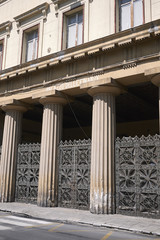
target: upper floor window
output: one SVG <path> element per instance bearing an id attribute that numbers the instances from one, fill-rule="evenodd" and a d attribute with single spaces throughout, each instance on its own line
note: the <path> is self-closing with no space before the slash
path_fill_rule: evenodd
<path id="1" fill-rule="evenodd" d="M 79 7 L 74 9 L 70 11 L 64 13 L 63 24 L 63 37 L 62 48 L 64 49 L 73 47 L 79 45 L 83 43 L 83 24 L 84 26 L 83 19 L 83 6 L 81 6 Z"/>
<path id="2" fill-rule="evenodd" d="M 36 26 L 36 29 L 28 30 L 27 30 L 24 32 L 23 43 L 22 61 L 23 63 L 26 62 L 31 61 L 37 58 L 38 56 L 38 29 Z"/>
<path id="3" fill-rule="evenodd" d="M 83 38 L 83 12 L 81 12 L 83 11 L 79 12 L 67 17 L 67 48 L 73 47 L 78 45 L 82 44 Z"/>
<path id="4" fill-rule="evenodd" d="M 3 43 L 0 43 L 0 70 L 2 70 L 2 66 L 3 54 Z"/>
<path id="5" fill-rule="evenodd" d="M 124 30 L 141 25 L 142 23 L 143 25 L 143 0 L 120 0 L 120 29 L 121 31 Z"/>

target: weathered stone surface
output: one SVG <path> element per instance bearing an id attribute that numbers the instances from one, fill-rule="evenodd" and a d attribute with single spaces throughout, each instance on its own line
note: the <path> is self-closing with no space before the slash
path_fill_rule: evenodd
<path id="1" fill-rule="evenodd" d="M 65 103 L 65 99 L 61 98 L 53 97 L 52 98 L 48 97 L 40 100 L 42 104 L 43 102 L 44 108 L 43 116 L 42 135 L 41 147 L 40 166 L 39 176 L 38 197 L 38 201 L 37 201 L 39 206 L 56 206 L 57 204 L 57 180 L 58 176 L 57 171 L 57 148 L 59 143 L 61 139 L 62 129 L 62 113 L 63 103 Z"/>
<path id="2" fill-rule="evenodd" d="M 20 106 L 8 105 L 9 106 L 4 106 L 3 110 L 7 111 L 6 112 L 4 127 L 3 138 L 2 147 L 1 164 L 1 168 L 0 189 L 0 198 L 1 202 L 9 202 L 14 201 L 15 188 L 16 166 L 17 149 L 21 134 L 21 129 L 22 115 L 25 110 L 26 112 L 26 108 L 24 106 Z"/>
<path id="3" fill-rule="evenodd" d="M 91 175 L 90 198 L 90 211 L 93 213 L 102 213 L 107 214 L 115 212 L 114 185 L 114 150 L 115 128 L 115 96 L 121 91 L 116 87 L 109 87 L 97 87 L 89 89 L 89 94 L 93 96 L 93 108 L 92 131 L 92 141 L 91 164 Z"/>

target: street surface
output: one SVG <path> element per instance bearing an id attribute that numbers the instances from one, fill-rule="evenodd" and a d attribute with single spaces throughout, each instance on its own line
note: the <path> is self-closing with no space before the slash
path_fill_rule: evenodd
<path id="1" fill-rule="evenodd" d="M 128 232 L 115 230 L 111 229 L 94 227 L 90 226 L 83 225 L 65 224 L 61 223 L 35 219 L 16 216 L 6 213 L 0 212 L 0 240 L 62 240 L 60 239 L 67 240 L 86 240 L 84 239 L 91 240 L 107 240 L 105 239 L 114 240 L 131 240 L 138 239 L 143 240 L 160 239 L 160 237 L 154 236 L 149 236 L 141 234 L 137 234 Z"/>

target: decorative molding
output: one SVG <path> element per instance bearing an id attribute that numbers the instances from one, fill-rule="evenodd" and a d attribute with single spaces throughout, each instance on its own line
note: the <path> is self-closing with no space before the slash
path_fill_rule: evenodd
<path id="1" fill-rule="evenodd" d="M 137 36 L 141 36 L 147 32 L 150 26 L 150 22 L 146 24 L 142 25 L 138 28 L 138 31 L 134 31 L 128 30 L 104 37 L 104 38 L 93 40 L 95 41 L 85 43 L 76 47 L 71 49 L 67 49 L 61 52 L 51 54 L 44 57 L 40 60 L 40 59 L 33 60 L 31 66 L 31 63 L 27 63 L 3 70 L 0 76 L 0 80 L 6 80 L 15 77 L 15 74 L 20 76 L 27 74 L 29 69 L 33 68 L 33 64 L 36 65 L 36 69 L 41 69 L 42 65 L 46 70 L 49 65 L 51 67 L 57 65 L 61 62 L 61 64 L 65 64 L 66 61 L 62 61 L 62 57 L 69 62 L 70 61 L 76 60 L 79 58 L 86 58 L 89 56 L 88 53 L 92 53 L 93 56 L 98 53 L 100 54 L 104 52 L 109 50 L 111 51 L 116 48 L 120 48 L 126 46 L 115 44 L 119 42 L 124 43 L 128 39 L 136 39 L 130 43 L 131 46 L 135 44 Z M 160 57 L 160 53 L 155 53 L 148 56 L 136 58 L 135 60 L 119 62 L 115 64 L 106 66 L 102 70 L 101 68 L 88 72 L 87 71 L 78 75 L 80 76 L 87 76 L 94 73 L 94 75 L 98 72 L 109 71 L 118 67 L 126 69 L 129 67 L 132 68 L 137 66 L 140 62 L 144 61 L 151 61 Z M 72 77 L 65 76 L 61 81 L 66 81 Z M 156 20 L 155 23 L 160 29 L 160 20 Z M 150 35 L 150 39 L 153 39 L 155 37 L 152 35 Z M 145 74 L 150 75 L 150 70 L 148 73 L 146 70 Z M 54 82 L 60 80 L 54 79 Z M 99 49 L 99 52 L 95 51 L 95 50 Z M 160 71 L 156 69 L 156 73 Z"/>
<path id="2" fill-rule="evenodd" d="M 55 14 L 57 18 L 58 15 L 58 4 L 55 4 Z"/>
<path id="3" fill-rule="evenodd" d="M 5 31 L 6 31 L 8 37 L 10 34 L 10 32 L 12 23 L 10 21 L 6 21 L 8 22 L 5 22 L 1 24 L 0 25 L 0 32 Z"/>
<path id="4" fill-rule="evenodd" d="M 58 14 L 59 5 L 67 1 L 68 0 L 52 0 L 52 1 L 54 4 L 55 10 L 55 14 L 57 18 Z M 70 7 L 74 7 L 72 6 L 76 5 L 76 7 L 79 7 L 79 3 L 81 5 L 79 1 L 78 2 L 71 4 Z M 77 6 L 77 4 L 78 4 L 78 5 Z"/>
<path id="5" fill-rule="evenodd" d="M 123 68 L 124 69 L 132 68 L 137 66 L 137 63 L 135 62 L 128 62 L 124 61 Z"/>
<path id="6" fill-rule="evenodd" d="M 43 20 L 46 20 L 47 16 L 47 10 L 45 9 L 42 10 Z"/>
<path id="7" fill-rule="evenodd" d="M 49 5 L 46 1 L 44 4 L 39 5 L 36 7 L 26 12 L 23 12 L 25 13 L 19 15 L 14 18 L 16 22 L 17 26 L 18 30 L 19 29 L 20 23 L 25 20 L 31 18 L 31 17 L 39 14 L 40 12 L 43 16 L 43 19 L 46 19 L 47 11 Z"/>
<path id="8" fill-rule="evenodd" d="M 6 1 L 8 0 L 0 0 L 0 4 Z"/>
<path id="9" fill-rule="evenodd" d="M 68 0 L 53 0 L 51 1 L 55 4 L 59 4 L 67 1 Z"/>

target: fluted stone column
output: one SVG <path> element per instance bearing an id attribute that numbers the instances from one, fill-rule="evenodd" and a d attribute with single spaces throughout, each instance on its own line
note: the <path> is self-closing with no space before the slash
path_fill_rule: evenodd
<path id="1" fill-rule="evenodd" d="M 0 111 L 0 131 L 1 129 L 0 134 L 0 141 L 2 141 L 3 131 L 4 124 L 4 120 L 2 116 L 2 114 Z M 0 187 L 1 185 L 1 153 L 0 155 Z M 1 144 L 2 146 L 2 143 Z"/>
<path id="2" fill-rule="evenodd" d="M 24 106 L 11 105 L 7 105 L 2 107 L 2 109 L 6 112 L 4 125 L 3 138 L 2 144 L 1 165 L 1 171 L 0 192 L 0 198 L 1 202 L 9 202 L 14 201 L 15 195 L 15 190 L 16 170 L 16 166 L 17 150 L 18 144 L 20 140 L 21 134 L 21 128 L 22 118 L 23 112 L 27 110 Z"/>
<path id="3" fill-rule="evenodd" d="M 159 135 L 160 133 L 160 74 L 156 74 L 158 75 L 153 76 L 151 80 L 153 84 L 157 86 L 158 87 L 159 99 L 158 98 L 159 104 Z"/>
<path id="4" fill-rule="evenodd" d="M 39 101 L 44 105 L 43 118 L 42 128 L 41 145 L 40 168 L 39 175 L 38 196 L 38 200 L 37 202 L 39 206 L 49 207 L 58 205 L 57 204 L 57 186 L 58 182 L 57 161 L 57 148 L 59 143 L 61 139 L 62 129 L 62 111 L 63 106 L 66 102 L 65 98 L 59 97 L 48 97 L 40 99 L 42 100 Z"/>
<path id="5" fill-rule="evenodd" d="M 158 87 L 159 95 L 159 135 L 160 133 L 160 83 Z"/>
<path id="6" fill-rule="evenodd" d="M 92 140 L 91 163 L 91 174 L 90 197 L 90 211 L 93 213 L 98 213 L 109 214 L 115 212 L 115 184 L 114 177 L 115 179 L 114 166 L 114 151 L 115 129 L 115 95 L 120 94 L 120 88 L 115 87 L 104 86 L 106 87 L 95 87 L 91 88 L 88 92 L 93 98 L 93 105 L 92 128 Z"/>

